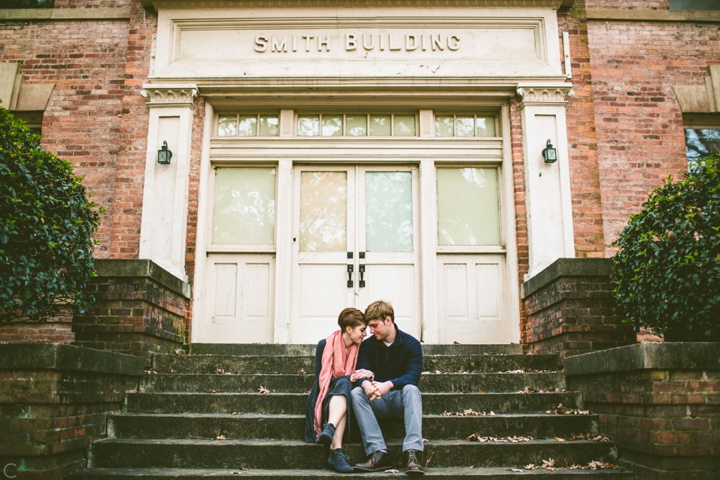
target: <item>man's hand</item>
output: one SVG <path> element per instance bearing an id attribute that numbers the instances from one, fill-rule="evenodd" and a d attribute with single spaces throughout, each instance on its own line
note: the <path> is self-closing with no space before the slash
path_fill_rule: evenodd
<path id="1" fill-rule="evenodd" d="M 365 381 L 361 385 L 366 394 L 371 402 L 376 399 L 381 397 L 374 383 L 370 381 Z"/>
<path id="2" fill-rule="evenodd" d="M 384 395 L 388 393 L 394 386 L 391 381 L 381 382 L 377 382 L 373 381 L 372 383 L 376 390 L 377 394 L 377 399 Z M 369 382 L 364 382 L 367 383 Z"/>

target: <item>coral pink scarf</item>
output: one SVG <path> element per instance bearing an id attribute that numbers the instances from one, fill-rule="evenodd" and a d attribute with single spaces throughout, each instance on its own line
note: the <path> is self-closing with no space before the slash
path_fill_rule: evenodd
<path id="1" fill-rule="evenodd" d="M 323 401 L 329 389 L 331 379 L 333 376 L 338 377 L 346 375 L 351 375 L 354 373 L 358 355 L 359 347 L 357 344 L 352 344 L 346 353 L 341 330 L 337 330 L 326 338 L 326 343 L 322 357 L 321 369 L 318 381 L 319 383 L 319 392 L 315 407 L 314 428 L 317 436 L 321 434 L 322 408 Z"/>

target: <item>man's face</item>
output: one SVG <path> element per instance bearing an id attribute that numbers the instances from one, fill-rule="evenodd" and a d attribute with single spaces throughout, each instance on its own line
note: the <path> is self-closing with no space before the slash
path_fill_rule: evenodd
<path id="1" fill-rule="evenodd" d="M 385 341 L 389 334 L 394 330 L 394 326 L 392 321 L 389 316 L 384 319 L 373 319 L 368 322 L 368 326 L 372 335 L 374 335 L 377 340 L 381 341 Z"/>

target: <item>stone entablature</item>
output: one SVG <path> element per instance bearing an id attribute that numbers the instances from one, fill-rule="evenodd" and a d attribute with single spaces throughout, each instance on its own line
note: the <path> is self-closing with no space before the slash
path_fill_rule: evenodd
<path id="1" fill-rule="evenodd" d="M 569 8 L 574 4 L 576 0 L 437 0 L 394 0 L 390 1 L 376 0 L 359 0 L 352 3 L 353 8 L 394 7 L 407 7 L 411 8 L 432 7 L 450 8 L 467 7 L 502 8 L 550 8 L 557 10 L 562 7 Z M 162 9 L 184 9 L 191 8 L 195 9 L 222 8 L 285 8 L 289 6 L 287 0 L 245 0 L 241 1 L 233 0 L 139 0 L 145 8 L 158 11 Z M 332 0 L 305 0 L 292 2 L 290 6 L 303 8 L 320 7 L 342 7 L 347 8 L 347 4 Z"/>

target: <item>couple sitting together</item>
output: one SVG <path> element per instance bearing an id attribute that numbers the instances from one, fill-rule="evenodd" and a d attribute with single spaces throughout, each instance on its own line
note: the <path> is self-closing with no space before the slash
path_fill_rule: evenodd
<path id="1" fill-rule="evenodd" d="M 423 365 L 423 356 L 420 343 L 413 337 L 399 330 L 394 322 L 394 310 L 388 302 L 376 301 L 368 306 L 365 313 L 353 308 L 344 309 L 337 318 L 340 329 L 318 343 L 315 360 L 315 381 L 306 405 L 305 440 L 310 443 L 320 443 L 330 448 L 328 462 L 336 472 L 377 471 L 392 468 L 392 463 L 377 419 L 392 417 L 404 418 L 405 432 L 403 447 L 407 463 L 406 474 L 425 474 L 420 458 L 423 449 L 422 426 L 422 400 L 418 387 Z M 343 438 L 347 439 L 354 415 L 357 420 L 367 458 L 365 462 L 351 466 L 342 451 Z M 372 336 L 363 341 L 368 325 Z"/>

